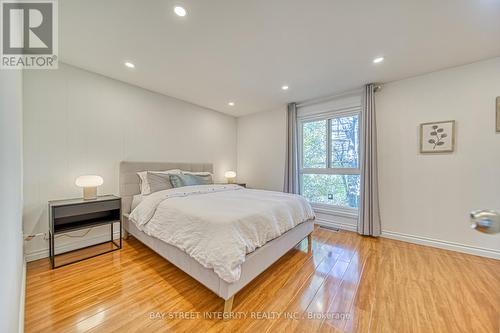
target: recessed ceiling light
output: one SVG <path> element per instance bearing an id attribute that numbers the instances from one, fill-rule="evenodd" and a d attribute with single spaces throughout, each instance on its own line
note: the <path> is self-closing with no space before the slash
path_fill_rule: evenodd
<path id="1" fill-rule="evenodd" d="M 187 16 L 186 15 L 187 13 L 185 8 L 184 8 L 180 6 L 176 6 L 175 8 L 174 6 L 174 10 L 175 14 L 181 17 Z"/>
<path id="2" fill-rule="evenodd" d="M 288 85 L 284 85 L 280 88 L 283 90 L 288 90 L 289 88 L 289 86 Z"/>
<path id="3" fill-rule="evenodd" d="M 124 65 L 129 68 L 135 68 L 135 65 L 133 63 L 129 62 L 125 62 Z"/>
<path id="4" fill-rule="evenodd" d="M 228 104 L 229 106 L 233 106 L 236 104 L 233 102 L 229 102 Z"/>
<path id="5" fill-rule="evenodd" d="M 384 61 L 384 57 L 378 57 L 374 59 L 373 62 L 373 63 L 378 64 L 376 63 L 380 63 Z"/>

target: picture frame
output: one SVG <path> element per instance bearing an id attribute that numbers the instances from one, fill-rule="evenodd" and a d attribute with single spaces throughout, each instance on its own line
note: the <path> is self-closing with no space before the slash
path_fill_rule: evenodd
<path id="1" fill-rule="evenodd" d="M 441 153 L 450 153 L 454 151 L 455 147 L 455 120 L 449 120 L 447 121 L 441 121 L 424 123 L 420 124 L 420 153 L 424 154 Z"/>
<path id="2" fill-rule="evenodd" d="M 496 132 L 499 133 L 500 133 L 500 97 L 499 95 L 496 99 Z"/>

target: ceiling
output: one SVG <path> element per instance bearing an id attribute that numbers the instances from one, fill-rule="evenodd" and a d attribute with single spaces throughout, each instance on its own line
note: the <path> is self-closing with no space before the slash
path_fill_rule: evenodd
<path id="1" fill-rule="evenodd" d="M 236 116 L 273 109 L 291 101 L 300 101 L 357 88 L 367 82 L 387 82 L 493 57 L 500 55 L 500 0 L 229 0 L 147 0 L 59 0 L 59 52 L 61 61 L 151 90 Z M 187 17 L 177 17 L 172 10 L 175 5 L 182 5 L 188 12 Z M 372 60 L 378 56 L 385 56 L 385 62 L 373 65 Z M 125 60 L 134 63 L 136 68 L 131 69 L 124 66 Z M 289 91 L 280 90 L 283 84 L 289 85 Z M 227 104 L 231 101 L 236 104 L 232 107 Z"/>

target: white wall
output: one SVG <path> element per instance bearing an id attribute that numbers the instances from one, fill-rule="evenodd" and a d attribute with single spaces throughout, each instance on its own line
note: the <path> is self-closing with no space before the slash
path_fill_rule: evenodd
<path id="1" fill-rule="evenodd" d="M 20 299 L 23 295 L 23 265 L 24 261 L 23 252 L 22 219 L 22 109 L 23 105 L 22 82 L 22 72 L 15 70 L 1 70 L 0 75 L 0 201 L 0 210 L 2 214 L 2 229 L 0 233 L 0 253 L 2 253 L 0 280 L 0 332 L 16 332 L 23 327 L 23 320 L 20 305 L 25 303 Z"/>
<path id="2" fill-rule="evenodd" d="M 238 118 L 238 141 L 237 150 L 238 161 L 237 178 L 239 182 L 246 182 L 248 187 L 279 191 L 283 190 L 286 149 L 286 106 L 272 111 L 258 113 L 245 116 Z"/>
<path id="3" fill-rule="evenodd" d="M 236 118 L 133 86 L 61 63 L 57 71 L 26 71 L 24 78 L 24 159 L 25 163 L 24 178 L 24 226 L 27 233 L 48 232 L 47 200 L 81 196 L 81 190 L 74 185 L 75 177 L 84 174 L 98 174 L 104 178 L 104 185 L 99 188 L 99 194 L 118 194 L 118 174 L 119 162 L 123 160 L 189 162 L 213 162 L 216 179 L 223 180 L 224 171 L 236 169 Z M 32 259 L 46 256 L 48 244 L 41 236 L 26 244 L 27 258 Z M 98 241 L 103 233 L 101 229 L 95 229 L 87 237 Z M 73 243 L 79 239 L 60 238 L 57 242 L 65 249 L 68 242 Z"/>
<path id="4" fill-rule="evenodd" d="M 500 258 L 500 236 L 485 235 L 469 229 L 469 212 L 475 209 L 488 208 L 500 210 L 500 134 L 495 133 L 495 97 L 500 95 L 500 58 L 490 60 L 386 84 L 376 97 L 378 129 L 380 199 L 383 236 L 413 242 L 477 254 Z M 255 187 L 281 191 L 285 148 L 285 117 L 274 110 L 238 118 L 238 171 L 242 179 Z M 456 150 L 453 154 L 433 155 L 421 155 L 418 150 L 418 127 L 419 123 L 455 119 L 457 123 L 457 139 Z M 317 211 L 318 221 L 326 225 L 335 226 L 355 231 L 356 220 L 349 216 L 333 216 Z"/>
<path id="5" fill-rule="evenodd" d="M 437 72 L 409 79 L 386 84 L 376 98 L 378 129 L 380 197 L 382 224 L 385 235 L 402 239 L 406 236 L 439 240 L 444 245 L 449 242 L 467 246 L 468 250 L 482 252 L 475 247 L 493 249 L 487 255 L 500 254 L 500 236 L 484 235 L 469 228 L 469 212 L 474 209 L 489 208 L 500 211 L 500 134 L 495 133 L 495 98 L 500 95 L 500 57 L 491 60 Z M 450 154 L 432 155 L 421 155 L 418 148 L 418 127 L 420 123 L 444 120 L 457 120 L 456 152 Z M 455 244 L 449 244 L 451 249 Z"/>

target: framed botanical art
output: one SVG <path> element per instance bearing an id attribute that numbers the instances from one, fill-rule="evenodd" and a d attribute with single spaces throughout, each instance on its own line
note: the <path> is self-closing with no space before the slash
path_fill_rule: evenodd
<path id="1" fill-rule="evenodd" d="M 455 123 L 454 119 L 449 121 L 445 121 L 425 123 L 420 125 L 420 153 L 438 153 L 453 152 L 455 143 Z"/>

